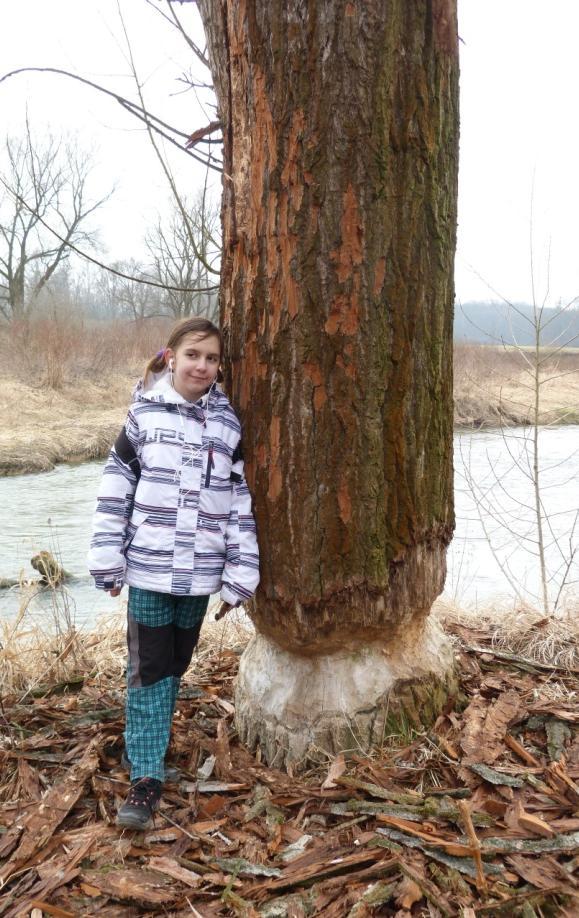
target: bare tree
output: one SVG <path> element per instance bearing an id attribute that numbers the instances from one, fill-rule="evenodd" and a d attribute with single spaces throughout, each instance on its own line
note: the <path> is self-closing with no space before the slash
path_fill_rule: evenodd
<path id="1" fill-rule="evenodd" d="M 163 298 L 166 291 L 150 285 L 151 269 L 132 257 L 130 260 L 116 262 L 113 266 L 120 273 L 114 274 L 108 271 L 101 271 L 96 284 L 100 302 L 100 311 L 111 317 L 123 316 L 138 322 L 165 313 Z"/>
<path id="2" fill-rule="evenodd" d="M 175 203 L 168 220 L 158 219 L 157 224 L 146 234 L 146 243 L 151 259 L 153 276 L 166 285 L 162 300 L 166 311 L 177 318 L 189 315 L 204 315 L 213 320 L 218 320 L 217 299 L 209 289 L 219 277 L 220 241 L 219 210 L 202 192 L 191 205 L 185 198 L 179 198 L 179 204 Z"/>
<path id="3" fill-rule="evenodd" d="M 5 318 L 23 318 L 30 309 L 39 293 L 47 285 L 57 268 L 71 256 L 71 246 L 94 247 L 97 232 L 88 225 L 88 218 L 110 197 L 110 193 L 96 200 L 89 197 L 88 186 L 92 165 L 91 156 L 81 150 L 75 142 L 60 140 L 49 134 L 42 143 L 36 143 L 27 120 L 24 137 L 7 137 L 5 144 L 5 169 L 0 178 L 0 311 Z"/>

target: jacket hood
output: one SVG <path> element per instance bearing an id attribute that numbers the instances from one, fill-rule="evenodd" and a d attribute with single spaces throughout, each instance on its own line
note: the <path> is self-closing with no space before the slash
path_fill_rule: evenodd
<path id="1" fill-rule="evenodd" d="M 222 394 L 216 379 L 204 394 L 194 402 L 189 401 L 177 392 L 171 384 L 169 370 L 165 369 L 159 373 L 149 373 L 145 379 L 140 379 L 135 388 L 133 394 L 133 400 L 187 406 L 197 406 L 206 409 L 213 398 L 217 395 Z"/>

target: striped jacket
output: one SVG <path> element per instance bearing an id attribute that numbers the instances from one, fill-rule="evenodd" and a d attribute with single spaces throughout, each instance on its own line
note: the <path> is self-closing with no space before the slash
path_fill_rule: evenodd
<path id="1" fill-rule="evenodd" d="M 227 398 L 215 383 L 198 402 L 188 403 L 170 386 L 167 372 L 153 376 L 150 388 L 139 382 L 125 425 L 109 454 L 98 495 L 88 561 L 97 588 L 106 589 L 128 585 L 175 595 L 209 595 L 220 591 L 223 600 L 234 605 L 251 598 L 259 582 L 258 548 L 250 495 L 243 474 L 240 423 Z"/>

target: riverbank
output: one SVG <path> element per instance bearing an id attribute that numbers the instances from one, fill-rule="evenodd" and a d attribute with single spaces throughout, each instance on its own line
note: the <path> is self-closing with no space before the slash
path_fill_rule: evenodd
<path id="1" fill-rule="evenodd" d="M 533 354 L 530 348 L 508 349 L 491 346 L 465 344 L 454 347 L 454 428 L 487 428 L 525 426 L 534 422 L 535 389 L 535 372 L 532 362 Z M 540 400 L 539 425 L 579 424 L 579 348 L 564 348 L 552 358 L 547 350 L 540 356 L 541 364 L 538 380 Z"/>
<path id="2" fill-rule="evenodd" d="M 128 776 L 119 763 L 122 749 L 124 633 L 113 623 L 90 636 L 61 635 L 57 657 L 64 668 L 39 690 L 38 667 L 31 683 L 2 693 L 5 726 L 0 747 L 0 873 L 3 918 L 29 914 L 128 916 L 170 910 L 172 915 L 255 916 L 322 914 L 336 918 L 361 918 L 374 912 L 412 915 L 502 915 L 577 914 L 579 893 L 576 875 L 579 846 L 579 733 L 576 703 L 579 681 L 576 650 L 569 655 L 570 632 L 554 631 L 540 616 L 521 613 L 510 625 L 518 639 L 525 635 L 529 650 L 510 645 L 505 627 L 497 634 L 490 619 L 473 621 L 448 609 L 447 626 L 455 642 L 462 699 L 427 732 L 409 726 L 403 735 L 388 736 L 374 754 L 324 760 L 297 777 L 267 766 L 237 742 L 234 685 L 240 655 L 249 635 L 228 635 L 228 620 L 208 628 L 178 701 L 169 756 L 181 776 L 166 788 L 153 828 L 145 833 L 120 832 L 114 825 L 115 813 L 128 788 Z"/>
<path id="3" fill-rule="evenodd" d="M 0 475 L 46 471 L 63 462 L 72 463 L 105 457 L 124 420 L 132 391 L 141 367 L 136 363 L 134 371 L 112 371 L 102 375 L 99 383 L 85 377 L 63 382 L 58 389 L 31 385 L 14 376 L 6 378 L 0 390 L 0 409 L 3 421 L 0 437 Z M 524 353 L 476 345 L 457 345 L 455 349 L 454 406 L 454 423 L 457 428 L 492 428 L 502 425 L 513 426 L 530 424 L 533 414 L 534 393 Z M 545 364 L 540 375 L 541 407 L 539 419 L 541 424 L 564 424 L 579 423 L 579 350 L 568 349 L 555 360 Z"/>
<path id="4" fill-rule="evenodd" d="M 5 380 L 0 388 L 0 409 L 3 427 L 0 431 L 0 475 L 48 471 L 60 463 L 76 463 L 106 456 L 124 420 L 136 377 L 118 373 L 107 375 L 106 382 L 97 384 L 86 379 L 64 384 L 61 388 L 34 387 L 14 378 Z"/>

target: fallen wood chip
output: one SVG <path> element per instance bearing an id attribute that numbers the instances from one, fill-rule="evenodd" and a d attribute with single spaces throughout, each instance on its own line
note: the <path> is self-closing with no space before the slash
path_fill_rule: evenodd
<path id="1" fill-rule="evenodd" d="M 526 667 L 537 670 L 541 670 L 549 672 L 557 671 L 561 671 L 579 674 L 579 669 L 562 665 L 544 663 L 536 660 L 493 648 L 486 648 L 475 645 L 469 645 L 467 649 L 478 653 L 491 654 L 498 659 L 517 664 L 522 664 Z"/>
<path id="2" fill-rule="evenodd" d="M 141 868 L 119 868 L 116 864 L 114 868 L 104 872 L 100 870 L 85 870 L 82 875 L 82 881 L 117 900 L 132 903 L 147 909 L 159 906 L 170 906 L 178 897 L 173 884 L 163 878 L 159 873 Z"/>
<path id="3" fill-rule="evenodd" d="M 512 852 L 531 853 L 538 853 L 564 851 L 571 852 L 579 849 L 579 832 L 557 835 L 550 839 L 512 839 L 496 837 L 487 837 L 482 840 L 482 847 L 484 853 L 508 853 Z"/>
<path id="4" fill-rule="evenodd" d="M 550 859 L 546 858 L 538 860 L 533 857 L 529 857 L 519 854 L 511 854 L 506 859 L 509 865 L 527 882 L 540 889 L 546 889 L 551 888 L 560 884 L 562 879 L 561 872 L 562 868 Z M 568 875 L 565 879 L 569 880 Z"/>
<path id="5" fill-rule="evenodd" d="M 402 805 L 419 805 L 424 799 L 423 795 L 418 793 L 405 793 L 395 792 L 387 788 L 349 776 L 341 776 L 334 778 L 336 784 L 357 789 L 364 791 L 372 796 L 380 799 L 389 800 Z"/>
<path id="6" fill-rule="evenodd" d="M 20 822 L 16 823 L 16 838 L 22 834 L 19 845 L 7 862 L 0 868 L 0 888 L 5 885 L 10 876 L 31 858 L 33 854 L 41 849 L 52 836 L 57 828 L 80 798 L 87 780 L 96 770 L 99 764 L 96 749 L 99 744 L 99 738 L 95 737 L 88 746 L 82 759 L 70 769 L 63 779 L 52 786 L 41 800 Z"/>
<path id="7" fill-rule="evenodd" d="M 421 876 L 406 863 L 402 861 L 400 865 L 402 871 L 408 879 L 412 880 L 420 889 L 431 905 L 437 909 L 439 913 L 448 918 L 452 915 L 450 908 L 445 902 L 445 898 L 440 889 L 435 886 L 432 882 Z"/>
<path id="8" fill-rule="evenodd" d="M 47 915 L 54 916 L 54 918 L 75 918 L 75 913 L 60 908 L 45 901 L 35 899 L 30 904 L 33 910 L 40 910 L 41 916 L 43 912 Z"/>
<path id="9" fill-rule="evenodd" d="M 538 914 L 532 908 L 532 902 L 539 907 L 545 904 L 545 891 L 532 890 L 510 896 L 487 905 L 477 907 L 477 917 L 487 915 L 491 918 L 509 917 L 518 914 L 532 918 Z M 576 896 L 575 892 L 563 884 L 549 889 L 549 894 L 554 895 L 560 893 L 567 895 Z M 564 913 L 558 910 L 557 915 L 565 914 L 571 918 L 576 918 L 579 901 L 575 901 L 572 907 L 573 911 Z M 529 909 L 525 908 L 528 904 Z"/>
<path id="10" fill-rule="evenodd" d="M 367 918 L 368 914 L 373 912 L 374 909 L 386 904 L 391 900 L 398 889 L 399 883 L 385 883 L 380 881 L 371 885 L 349 912 L 346 918 Z"/>
<path id="11" fill-rule="evenodd" d="M 346 762 L 343 754 L 341 753 L 332 761 L 326 778 L 321 786 L 323 790 L 331 789 L 336 787 L 336 780 L 342 775 L 346 768 Z"/>
<path id="12" fill-rule="evenodd" d="M 344 803 L 340 803 L 334 804 L 329 808 L 329 812 L 334 815 L 340 815 L 363 814 L 377 816 L 381 814 L 386 815 L 397 816 L 419 823 L 423 821 L 425 817 L 422 809 L 418 808 L 414 810 L 406 806 L 402 806 L 395 804 L 390 804 L 374 803 L 369 801 L 351 800 Z"/>
<path id="13" fill-rule="evenodd" d="M 547 749 L 551 762 L 558 762 L 564 755 L 566 742 L 571 739 L 572 735 L 571 730 L 565 722 L 557 718 L 552 717 L 547 720 L 545 724 L 545 729 L 547 737 Z"/>
<path id="14" fill-rule="evenodd" d="M 420 839 L 425 843 L 437 847 L 441 847 L 449 853 L 459 857 L 472 857 L 472 851 L 470 846 L 454 841 L 449 840 L 431 833 L 417 829 L 415 826 L 409 824 L 404 820 L 379 814 L 378 818 L 380 822 L 386 823 L 397 829 L 415 836 Z"/>
<path id="15" fill-rule="evenodd" d="M 522 779 L 499 772 L 487 765 L 480 763 L 472 763 L 468 762 L 467 767 L 488 782 L 495 785 L 503 785 L 516 788 L 523 786 L 524 782 Z"/>
<path id="16" fill-rule="evenodd" d="M 228 734 L 227 723 L 225 719 L 219 719 L 217 727 L 217 737 L 215 745 L 215 775 L 222 781 L 227 782 L 232 770 L 232 766 L 231 757 Z"/>
<path id="17" fill-rule="evenodd" d="M 521 827 L 533 834 L 548 838 L 552 838 L 556 833 L 545 821 L 538 817 L 525 811 L 520 801 L 518 801 L 515 810 L 516 820 Z"/>
<path id="18" fill-rule="evenodd" d="M 535 767 L 540 767 L 541 763 L 513 737 L 508 732 L 505 736 L 505 744 L 528 765 Z"/>
<path id="19" fill-rule="evenodd" d="M 546 771 L 547 780 L 550 780 L 556 790 L 562 790 L 575 804 L 579 803 L 579 788 L 575 782 L 570 778 L 566 771 L 564 761 L 559 762 L 554 762 L 549 765 Z"/>
<path id="20" fill-rule="evenodd" d="M 346 876 L 365 867 L 370 867 L 382 860 L 382 852 L 378 850 L 371 851 L 360 851 L 353 854 L 337 857 L 330 861 L 325 860 L 312 863 L 307 866 L 301 867 L 297 861 L 289 865 L 279 878 L 269 880 L 252 887 L 252 898 L 256 899 L 262 899 L 264 894 L 269 894 L 298 886 L 308 886 L 314 883 L 333 877 L 342 875 Z M 383 865 L 384 874 L 398 869 L 397 862 L 389 858 Z"/>
<path id="21" fill-rule="evenodd" d="M 377 828 L 377 832 L 388 836 L 388 840 L 406 847 L 419 849 L 430 859 L 439 862 L 475 879 L 477 873 L 472 856 L 466 857 L 456 857 L 434 848 L 429 847 L 416 837 L 409 836 L 402 832 L 392 829 Z M 486 875 L 499 877 L 504 875 L 504 868 L 483 862 L 483 868 Z"/>
<path id="22" fill-rule="evenodd" d="M 249 789 L 249 785 L 242 783 L 229 783 L 217 781 L 199 781 L 196 785 L 196 789 L 198 793 L 209 793 L 230 792 Z"/>
<path id="23" fill-rule="evenodd" d="M 504 738 L 510 725 L 519 719 L 524 709 L 519 694 L 513 690 L 504 691 L 490 706 L 480 695 L 475 696 L 463 714 L 465 723 L 460 742 L 461 746 L 466 756 L 462 764 L 480 763 L 492 764 L 502 752 Z"/>
<path id="24" fill-rule="evenodd" d="M 149 859 L 148 866 L 154 870 L 167 875 L 174 879 L 184 883 L 188 886 L 195 888 L 199 886 L 202 881 L 202 876 L 189 869 L 184 868 L 174 859 L 167 857 L 154 857 Z"/>
<path id="25" fill-rule="evenodd" d="M 211 863 L 217 864 L 223 871 L 236 875 L 276 877 L 280 877 L 282 873 L 281 869 L 261 864 L 254 864 L 243 858 L 226 858 L 218 857 L 212 859 Z"/>
<path id="26" fill-rule="evenodd" d="M 289 863 L 299 857 L 303 854 L 307 846 L 314 836 L 305 834 L 284 849 L 278 854 L 278 858 L 285 863 Z"/>
<path id="27" fill-rule="evenodd" d="M 410 910 L 412 906 L 423 898 L 423 894 L 422 890 L 415 881 L 408 876 L 404 876 L 401 881 L 397 890 L 396 903 L 402 908 Z"/>

